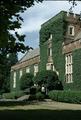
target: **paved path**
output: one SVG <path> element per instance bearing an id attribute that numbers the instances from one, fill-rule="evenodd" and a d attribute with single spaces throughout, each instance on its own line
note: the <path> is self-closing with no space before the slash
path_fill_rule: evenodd
<path id="1" fill-rule="evenodd" d="M 15 110 L 20 109 L 24 110 L 35 109 L 45 109 L 58 110 L 81 110 L 81 104 L 73 104 L 58 102 L 52 101 L 49 101 L 45 102 L 37 102 L 30 104 L 22 106 L 18 105 L 20 106 L 14 106 L 4 107 L 0 107 L 0 110 L 6 110 L 4 109 L 11 110 Z"/>

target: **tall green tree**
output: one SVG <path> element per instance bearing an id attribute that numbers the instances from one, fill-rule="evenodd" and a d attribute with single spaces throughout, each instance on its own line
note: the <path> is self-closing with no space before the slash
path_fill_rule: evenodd
<path id="1" fill-rule="evenodd" d="M 39 2 L 39 1 L 41 2 L 42 0 L 7 0 L 9 1 L 5 0 L 1 0 L 0 3 L 0 51 L 10 52 L 14 52 L 18 51 L 19 53 L 19 51 L 24 52 L 24 51 L 29 49 L 30 48 L 29 46 L 25 46 L 23 42 L 24 42 L 25 35 L 19 35 L 16 31 L 14 35 L 9 32 L 13 30 L 14 32 L 17 27 L 17 29 L 21 28 L 21 25 L 23 21 L 23 18 L 21 18 L 20 13 L 23 13 L 25 10 L 33 5 L 34 5 L 35 2 Z"/>
<path id="2" fill-rule="evenodd" d="M 14 32 L 17 27 L 17 29 L 21 28 L 21 25 L 23 21 L 23 18 L 21 18 L 20 13 L 22 13 L 28 8 L 34 5 L 36 1 L 37 2 L 41 2 L 44 0 L 7 0 L 9 1 L 5 0 L 0 0 L 0 51 L 4 51 L 3 50 L 6 52 L 14 52 L 18 51 L 25 52 L 23 51 L 27 50 L 31 48 L 29 46 L 25 46 L 24 43 L 20 43 L 23 42 L 24 42 L 25 35 L 19 35 L 16 31 L 14 36 L 12 33 L 11 35 L 10 31 L 13 30 Z M 67 0 L 71 2 L 72 2 L 73 6 L 75 6 L 75 1 L 77 0 Z"/>
<path id="3" fill-rule="evenodd" d="M 8 55 L 4 54 L 2 55 L 0 61 L 0 66 L 1 64 L 0 69 L 0 90 L 4 92 L 9 92 L 10 88 L 10 74 L 11 66 L 17 63 L 18 60 L 17 53 L 9 53 L 11 54 L 6 54 Z M 1 60 L 2 58 L 2 62 Z"/>
<path id="4" fill-rule="evenodd" d="M 17 61 L 16 53 L 22 51 L 20 52 L 25 52 L 25 51 L 30 49 L 32 47 L 26 46 L 24 45 L 25 35 L 19 35 L 16 31 L 15 33 L 15 29 L 17 29 L 21 28 L 21 25 L 23 21 L 23 18 L 21 18 L 20 13 L 22 13 L 28 8 L 34 5 L 35 1 L 37 2 L 41 2 L 43 0 L 7 0 L 9 1 L 5 0 L 0 0 L 0 89 L 2 89 L 7 92 L 8 91 L 9 91 L 8 87 L 9 88 L 10 72 L 10 67 L 16 63 Z M 14 31 L 14 34 L 11 33 L 11 31 Z M 9 58 L 8 56 L 9 54 Z"/>

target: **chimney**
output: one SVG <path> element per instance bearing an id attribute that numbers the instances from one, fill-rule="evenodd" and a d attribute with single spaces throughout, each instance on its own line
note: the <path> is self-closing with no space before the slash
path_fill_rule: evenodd
<path id="1" fill-rule="evenodd" d="M 81 19 L 81 10 L 80 12 L 80 21 Z"/>
<path id="2" fill-rule="evenodd" d="M 74 12 L 74 18 L 76 18 L 76 14 Z"/>
<path id="3" fill-rule="evenodd" d="M 68 11 L 67 13 L 67 17 L 70 15 Z"/>

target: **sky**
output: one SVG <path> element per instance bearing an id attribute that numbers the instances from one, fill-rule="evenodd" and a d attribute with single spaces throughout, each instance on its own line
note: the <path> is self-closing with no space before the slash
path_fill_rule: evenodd
<path id="1" fill-rule="evenodd" d="M 23 17 L 24 21 L 22 24 L 21 29 L 15 31 L 18 31 L 19 34 L 24 34 L 26 35 L 25 40 L 25 45 L 29 45 L 30 47 L 37 48 L 39 47 L 39 32 L 41 28 L 41 25 L 48 20 L 53 17 L 58 13 L 63 10 L 68 12 L 72 4 L 67 1 L 43 1 L 43 3 L 35 3 L 35 5 L 29 8 L 23 13 L 20 15 Z M 77 7 L 76 5 L 73 9 L 73 12 L 76 13 L 80 14 L 81 8 L 81 3 L 77 1 L 76 4 L 77 2 Z M 20 53 L 18 55 L 19 59 L 24 55 Z"/>

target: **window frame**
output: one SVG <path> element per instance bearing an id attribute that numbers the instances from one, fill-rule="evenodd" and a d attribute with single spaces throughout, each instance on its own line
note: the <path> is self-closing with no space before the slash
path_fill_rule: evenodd
<path id="1" fill-rule="evenodd" d="M 39 68 L 38 64 L 34 64 L 34 76 L 36 76 L 37 72 L 38 74 Z"/>
<path id="2" fill-rule="evenodd" d="M 19 74 L 19 78 L 21 78 L 23 74 L 22 68 L 21 70 L 20 68 Z"/>
<path id="3" fill-rule="evenodd" d="M 16 70 L 13 74 L 13 88 L 16 88 Z"/>
<path id="4" fill-rule="evenodd" d="M 48 57 L 52 57 L 52 47 L 48 47 Z"/>
<path id="5" fill-rule="evenodd" d="M 68 28 L 68 35 L 73 36 L 74 36 L 75 32 L 74 30 L 74 26 L 73 25 L 69 25 Z M 73 29 L 72 30 L 72 31 L 69 30 Z M 70 34 L 70 32 L 71 32 L 71 33 Z"/>
<path id="6" fill-rule="evenodd" d="M 73 66 L 72 53 L 69 53 L 65 55 L 65 82 L 68 83 L 72 83 L 73 81 Z"/>
<path id="7" fill-rule="evenodd" d="M 55 67 L 54 67 L 53 63 L 47 63 L 46 66 L 46 70 L 51 70 L 55 71 Z M 49 68 L 48 69 L 48 67 L 49 67 Z"/>
<path id="8" fill-rule="evenodd" d="M 26 73 L 30 73 L 30 67 L 26 67 Z"/>

